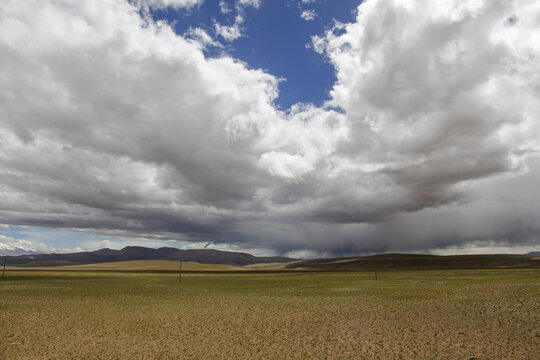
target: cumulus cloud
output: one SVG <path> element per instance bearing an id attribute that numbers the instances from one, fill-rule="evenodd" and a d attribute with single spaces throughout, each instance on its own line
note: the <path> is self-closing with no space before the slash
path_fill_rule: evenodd
<path id="1" fill-rule="evenodd" d="M 203 0 L 132 0 L 131 3 L 141 8 L 163 9 L 168 7 L 176 9 L 183 8 L 190 8 L 203 2 Z"/>
<path id="2" fill-rule="evenodd" d="M 243 36 L 244 36 L 244 29 L 242 25 L 245 21 L 246 14 L 245 13 L 245 9 L 251 7 L 257 9 L 260 5 L 260 0 L 237 0 L 234 7 L 234 14 L 229 5 L 229 4 L 222 0 L 220 0 L 219 5 L 221 13 L 234 15 L 234 22 L 230 25 L 224 25 L 214 20 L 214 28 L 216 35 L 222 37 L 226 41 L 231 42 Z"/>
<path id="3" fill-rule="evenodd" d="M 239 24 L 243 22 L 243 21 L 240 22 L 236 22 L 232 25 L 230 26 L 222 25 L 218 23 L 214 23 L 215 29 L 216 34 L 222 37 L 224 40 L 229 41 L 233 41 L 241 37 L 242 35 L 242 30 Z"/>
<path id="4" fill-rule="evenodd" d="M 231 11 L 231 10 L 228 3 L 223 0 L 220 0 L 219 3 L 219 5 L 221 13 L 226 14 L 230 13 Z"/>
<path id="5" fill-rule="evenodd" d="M 531 246 L 540 244 L 540 211 L 535 191 L 539 178 L 540 77 L 539 14 L 538 2 L 445 1 L 427 5 L 405 0 L 367 1 L 359 5 L 354 23 L 336 25 L 324 34 L 313 38 L 313 46 L 335 67 L 337 79 L 329 102 L 322 107 L 299 104 L 284 112 L 272 105 L 278 94 L 279 79 L 263 71 L 251 69 L 230 57 L 205 58 L 202 49 L 214 40 L 197 29 L 184 37 L 174 33 L 170 25 L 141 16 L 135 3 L 121 0 L 86 2 L 32 0 L 3 2 L 0 27 L 0 223 L 86 230 L 107 236 L 222 244 L 235 248 L 274 249 L 277 253 L 338 255 L 374 251 L 415 251 L 473 246 Z M 237 6 L 255 6 L 259 1 L 239 2 Z"/>
<path id="6" fill-rule="evenodd" d="M 194 40 L 200 47 L 202 49 L 209 47 L 215 47 L 222 48 L 223 46 L 218 42 L 213 39 L 207 32 L 200 28 L 190 28 L 185 34 L 186 38 L 190 38 Z"/>
<path id="7" fill-rule="evenodd" d="M 260 0 L 237 0 L 237 6 L 250 7 L 258 8 L 260 5 Z"/>
<path id="8" fill-rule="evenodd" d="M 308 21 L 314 20 L 316 16 L 316 14 L 314 10 L 305 10 L 301 13 L 300 17 L 305 20 Z"/>
<path id="9" fill-rule="evenodd" d="M 14 256 L 31 254 L 46 253 L 58 253 L 67 252 L 80 251 L 83 250 L 79 248 L 69 249 L 60 249 L 51 247 L 46 245 L 42 243 L 32 241 L 24 239 L 19 239 L 2 235 L 0 235 L 0 256 Z"/>
<path id="10" fill-rule="evenodd" d="M 538 142 L 531 132 L 538 129 L 538 88 L 530 86 L 538 77 L 538 66 L 532 59 L 537 56 L 538 46 L 530 40 L 518 41 L 519 33 L 528 39 L 539 30 L 534 28 L 538 6 L 531 3 L 490 4 L 481 2 L 464 2 L 422 7 L 411 1 L 378 2 L 369 1 L 359 7 L 357 21 L 353 24 L 339 25 L 324 37 L 314 39 L 315 47 L 321 49 L 336 67 L 338 80 L 332 92 L 332 101 L 346 110 L 350 127 L 350 139 L 340 145 L 340 151 L 359 160 L 378 158 L 378 162 L 385 165 L 384 172 L 391 182 L 408 190 L 408 206 L 413 209 L 456 201 L 460 194 L 456 184 L 500 173 L 515 171 L 522 164 L 518 160 L 523 152 L 538 150 Z M 509 24 L 508 18 L 516 16 L 522 20 L 522 29 Z"/>

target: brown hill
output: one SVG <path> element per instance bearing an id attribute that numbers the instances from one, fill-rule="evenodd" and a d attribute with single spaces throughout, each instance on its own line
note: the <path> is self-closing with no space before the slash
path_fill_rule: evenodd
<path id="1" fill-rule="evenodd" d="M 461 255 L 445 256 L 414 254 L 381 254 L 370 256 L 337 258 L 331 259 L 322 259 L 299 261 L 286 265 L 286 269 L 327 270 L 361 270 L 376 269 L 380 270 L 389 269 L 484 269 L 507 268 L 523 268 L 540 267 L 540 258 L 526 255 Z"/>
<path id="2" fill-rule="evenodd" d="M 211 249 L 196 249 L 182 250 L 177 248 L 165 247 L 157 249 L 134 246 L 129 246 L 119 250 L 115 250 L 106 248 L 90 252 L 85 252 L 61 254 L 37 254 L 7 257 L 7 262 L 9 266 L 25 266 L 29 267 L 44 266 L 56 266 L 86 264 L 136 260 L 178 260 L 208 264 L 215 264 L 236 265 L 240 266 L 259 263 L 281 263 L 293 261 L 295 259 L 283 257 L 257 257 L 247 253 L 223 251 Z"/>

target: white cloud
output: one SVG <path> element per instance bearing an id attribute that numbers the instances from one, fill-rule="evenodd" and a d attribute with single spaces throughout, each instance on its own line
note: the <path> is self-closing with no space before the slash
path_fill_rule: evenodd
<path id="1" fill-rule="evenodd" d="M 297 154 L 293 155 L 283 152 L 269 152 L 262 155 L 259 161 L 260 166 L 268 171 L 270 174 L 292 179 L 298 179 L 315 169 L 313 165 L 303 157 Z"/>
<path id="2" fill-rule="evenodd" d="M 161 9 L 169 7 L 177 9 L 182 8 L 190 8 L 203 2 L 203 0 L 132 0 L 132 3 L 139 7 L 147 7 L 155 9 Z"/>
<path id="3" fill-rule="evenodd" d="M 24 239 L 19 239 L 6 236 L 0 234 L 0 256 L 13 256 L 30 254 L 43 253 L 59 253 L 66 252 L 79 251 L 81 248 L 69 249 L 64 249 L 54 248 L 46 245 L 42 243 L 32 241 Z"/>
<path id="4" fill-rule="evenodd" d="M 441 249 L 486 246 L 531 246 L 539 243 L 540 211 L 534 194 L 539 180 L 539 115 L 540 52 L 537 2 L 439 2 L 427 5 L 411 1 L 367 1 L 360 5 L 355 23 L 341 24 L 313 41 L 335 68 L 337 79 L 330 102 L 321 108 L 300 104 L 284 112 L 274 107 L 279 79 L 260 70 L 253 70 L 230 57 L 206 58 L 201 49 L 215 41 L 200 29 L 179 37 L 166 23 L 141 18 L 135 6 L 123 0 L 83 2 L 29 0 L 4 4 L 0 21 L 0 169 L 0 221 L 5 224 L 67 228 L 91 231 L 111 238 L 126 237 L 155 241 L 178 240 L 258 249 L 271 248 L 283 253 L 342 254 L 365 251 Z M 216 32 L 232 40 L 241 35 L 242 13 L 235 13 L 233 29 L 216 23 Z"/>
<path id="5" fill-rule="evenodd" d="M 219 3 L 220 10 L 222 14 L 227 14 L 231 12 L 231 10 L 227 2 L 223 1 L 225 0 L 220 0 Z"/>
<path id="6" fill-rule="evenodd" d="M 538 149 L 538 141 L 525 135 L 539 124 L 533 119 L 538 110 L 536 102 L 537 90 L 524 84 L 538 77 L 538 66 L 525 54 L 537 51 L 526 39 L 523 44 L 517 41 L 518 34 L 530 38 L 534 30 L 525 25 L 535 17 L 525 13 L 527 6 L 485 4 L 473 7 L 455 6 L 451 2 L 418 8 L 414 2 L 383 2 L 371 1 L 360 6 L 357 22 L 342 27 L 343 35 L 336 35 L 330 30 L 324 38 L 314 38 L 315 49 L 323 49 L 337 69 L 338 81 L 332 92 L 333 102 L 346 110 L 351 127 L 350 141 L 342 145 L 342 151 L 349 153 L 363 151 L 357 145 L 365 146 L 366 142 L 381 155 L 381 161 L 387 162 L 390 173 L 397 183 L 415 183 L 422 192 L 431 185 L 437 192 L 452 178 L 449 184 L 513 170 L 516 151 Z M 523 29 L 509 27 L 505 20 L 514 13 L 520 13 Z M 528 89 L 524 95 L 517 95 L 525 85 Z"/>
<path id="7" fill-rule="evenodd" d="M 214 23 L 215 29 L 216 34 L 222 37 L 224 40 L 229 41 L 233 41 L 241 37 L 242 35 L 242 31 L 240 26 L 237 22 L 233 25 L 229 26 L 222 25 L 218 23 Z"/>
<path id="8" fill-rule="evenodd" d="M 220 43 L 216 41 L 202 29 L 200 28 L 191 28 L 186 32 L 185 36 L 192 39 L 199 45 L 201 49 L 203 49 L 209 46 L 218 47 L 223 47 Z"/>
<path id="9" fill-rule="evenodd" d="M 237 5 L 240 6 L 247 7 L 251 7 L 258 8 L 260 5 L 260 0 L 237 0 Z"/>
<path id="10" fill-rule="evenodd" d="M 243 31 L 244 30 L 241 25 L 245 22 L 245 7 L 252 7 L 257 8 L 261 5 L 259 0 L 237 0 L 235 7 L 234 22 L 232 25 L 226 25 L 219 23 L 215 21 L 214 24 L 215 33 L 226 41 L 231 42 L 243 36 L 244 36 Z M 227 3 L 221 0 L 219 3 L 220 11 L 224 14 L 233 14 Z"/>
<path id="11" fill-rule="evenodd" d="M 308 21 L 314 20 L 317 15 L 314 10 L 305 10 L 301 13 L 300 17 L 305 20 Z"/>

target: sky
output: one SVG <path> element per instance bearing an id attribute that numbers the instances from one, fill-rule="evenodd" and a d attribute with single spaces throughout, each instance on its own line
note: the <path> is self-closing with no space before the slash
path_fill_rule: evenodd
<path id="1" fill-rule="evenodd" d="M 406 0 L 101 0 L 86 2 L 74 0 L 0 0 L 0 254 L 121 248 L 128 245 L 210 248 L 299 257 L 343 256 L 390 252 L 449 254 L 474 253 L 522 253 L 540 249 L 540 51 L 540 2 L 533 0 L 506 1 L 456 0 L 429 2 Z"/>

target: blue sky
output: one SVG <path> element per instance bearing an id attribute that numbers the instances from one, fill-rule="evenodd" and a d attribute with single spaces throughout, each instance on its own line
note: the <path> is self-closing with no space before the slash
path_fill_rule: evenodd
<path id="1" fill-rule="evenodd" d="M 13 226 L 6 229 L 1 229 L 1 234 L 7 237 L 19 240 L 28 240 L 37 243 L 41 243 L 55 248 L 64 249 L 72 249 L 74 242 L 83 246 L 83 243 L 106 240 L 108 238 L 93 234 L 62 230 L 44 227 L 36 227 L 32 226 L 28 227 Z"/>
<path id="2" fill-rule="evenodd" d="M 540 198 L 536 195 L 540 176 L 540 94 L 539 1 L 531 0 L 505 2 L 454 0 L 428 3 L 415 0 L 102 0 L 91 1 L 42 0 L 3 3 L 0 28 L 0 252 L 15 248 L 38 251 L 63 251 L 132 245 L 216 248 L 301 257 L 336 256 L 390 252 L 476 253 L 481 252 L 525 252 L 540 247 Z"/>
<path id="3" fill-rule="evenodd" d="M 337 21 L 344 23 L 353 22 L 355 11 L 361 0 L 317 0 L 305 3 L 300 0 L 273 0 L 260 2 L 259 8 L 249 7 L 245 8 L 245 20 L 242 24 L 243 36 L 233 41 L 227 42 L 217 37 L 225 47 L 221 48 L 209 47 L 205 53 L 209 56 L 220 56 L 223 52 L 247 63 L 249 67 L 263 69 L 284 80 L 279 87 L 280 93 L 276 102 L 284 111 L 297 102 L 312 103 L 319 106 L 329 99 L 328 93 L 336 80 L 333 66 L 322 55 L 315 52 L 311 46 L 311 36 L 321 35 Z M 178 34 L 184 34 L 191 28 L 202 28 L 210 35 L 214 36 L 214 24 L 234 25 L 235 16 L 239 13 L 235 10 L 234 1 L 229 0 L 224 2 L 231 12 L 222 14 L 218 1 L 206 1 L 191 9 L 169 9 L 151 11 L 152 15 L 155 19 L 164 19 L 171 23 Z M 305 20 L 300 16 L 305 11 L 314 11 L 313 20 Z"/>
<path id="4" fill-rule="evenodd" d="M 175 241 L 165 241 L 118 237 L 104 236 L 96 234 L 90 232 L 65 230 L 46 227 L 26 226 L 11 226 L 8 228 L 0 228 L 0 232 L 5 238 L 0 238 L 0 243 L 3 241 L 12 248 L 18 247 L 21 248 L 28 246 L 30 250 L 37 252 L 68 252 L 92 250 L 103 248 L 109 248 L 120 249 L 126 246 L 165 247 L 176 247 L 181 248 L 190 247 L 190 245 L 183 242 Z M 31 244 L 24 243 L 28 240 Z"/>

